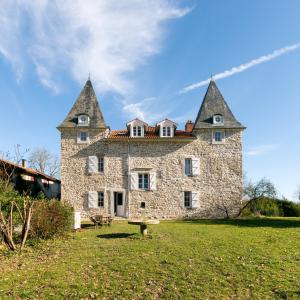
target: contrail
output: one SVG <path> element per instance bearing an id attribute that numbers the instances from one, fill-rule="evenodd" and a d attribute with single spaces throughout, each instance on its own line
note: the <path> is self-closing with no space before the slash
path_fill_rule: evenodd
<path id="1" fill-rule="evenodd" d="M 213 79 L 216 80 L 222 79 L 228 77 L 235 75 L 235 74 L 243 72 L 257 65 L 267 62 L 276 58 L 283 55 L 296 50 L 300 48 L 300 42 L 295 44 L 288 46 L 275 50 L 271 53 L 252 60 L 244 64 L 239 65 L 238 67 L 234 67 L 221 73 L 219 73 L 213 76 Z M 184 88 L 179 91 L 180 94 L 186 93 L 206 85 L 211 81 L 211 78 L 204 80 L 190 85 Z"/>

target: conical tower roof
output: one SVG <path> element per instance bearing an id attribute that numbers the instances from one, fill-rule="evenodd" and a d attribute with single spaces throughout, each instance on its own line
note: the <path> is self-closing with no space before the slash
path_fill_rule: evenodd
<path id="1" fill-rule="evenodd" d="M 88 79 L 85 85 L 79 96 L 65 119 L 57 128 L 68 128 L 77 127 L 78 121 L 78 115 L 89 115 L 90 121 L 88 128 L 101 129 L 106 129 L 107 127 L 102 113 L 99 106 L 96 95 L 93 88 L 91 81 Z"/>
<path id="2" fill-rule="evenodd" d="M 237 121 L 223 97 L 216 84 L 214 80 L 211 80 L 199 111 L 197 117 L 195 121 L 194 129 L 213 128 L 217 127 L 213 123 L 213 116 L 218 114 L 223 116 L 224 122 L 222 126 L 224 128 L 239 128 L 243 129 L 245 128 L 241 123 Z"/>

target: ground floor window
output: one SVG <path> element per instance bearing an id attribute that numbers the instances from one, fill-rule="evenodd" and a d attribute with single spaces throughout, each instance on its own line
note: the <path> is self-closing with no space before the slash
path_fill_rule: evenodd
<path id="1" fill-rule="evenodd" d="M 192 199 L 192 192 L 190 191 L 185 191 L 184 194 L 184 206 L 185 208 L 189 208 L 191 207 Z"/>
<path id="2" fill-rule="evenodd" d="M 148 190 L 149 188 L 149 174 L 147 173 L 143 173 L 145 174 L 138 174 L 138 183 L 139 189 L 141 189 Z"/>
<path id="3" fill-rule="evenodd" d="M 98 207 L 104 207 L 104 192 L 102 191 L 100 192 L 98 192 Z"/>

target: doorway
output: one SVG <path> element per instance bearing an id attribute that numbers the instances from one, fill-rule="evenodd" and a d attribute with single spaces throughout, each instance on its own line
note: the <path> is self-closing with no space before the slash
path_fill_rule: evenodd
<path id="1" fill-rule="evenodd" d="M 115 216 L 119 216 L 123 217 L 124 215 L 124 200 L 123 193 L 121 192 L 114 192 L 114 214 Z"/>

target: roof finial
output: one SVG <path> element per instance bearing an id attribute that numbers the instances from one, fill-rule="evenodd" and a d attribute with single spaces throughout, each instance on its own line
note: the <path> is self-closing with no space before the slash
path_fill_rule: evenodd
<path id="1" fill-rule="evenodd" d="M 88 80 L 89 82 L 90 80 L 90 73 L 89 71 Z"/>
<path id="2" fill-rule="evenodd" d="M 215 74 L 211 73 L 211 81 L 214 81 L 214 75 Z"/>

